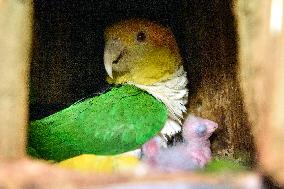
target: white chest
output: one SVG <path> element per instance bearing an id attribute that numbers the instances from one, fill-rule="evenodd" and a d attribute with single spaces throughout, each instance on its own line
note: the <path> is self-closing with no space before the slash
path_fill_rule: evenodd
<path id="1" fill-rule="evenodd" d="M 173 75 L 172 79 L 157 83 L 149 86 L 145 85 L 135 84 L 134 85 L 146 91 L 152 95 L 156 98 L 164 103 L 167 108 L 168 112 L 168 119 L 164 127 L 161 132 L 162 134 L 166 134 L 170 136 L 180 131 L 183 117 L 183 113 L 187 111 L 185 106 L 187 102 L 188 94 L 187 84 L 188 82 L 185 72 L 182 65 L 177 72 Z"/>

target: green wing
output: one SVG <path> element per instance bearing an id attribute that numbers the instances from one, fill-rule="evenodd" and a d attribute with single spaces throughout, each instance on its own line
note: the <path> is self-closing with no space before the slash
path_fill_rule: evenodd
<path id="1" fill-rule="evenodd" d="M 74 104 L 67 108 L 50 116 L 40 120 L 32 121 L 29 126 L 28 133 L 28 145 L 27 150 L 30 155 L 43 159 L 59 161 L 83 154 L 113 155 L 136 149 L 138 148 L 159 132 L 165 124 L 167 117 L 167 110 L 165 105 L 146 92 L 139 89 L 131 85 L 122 85 L 124 86 L 114 88 L 110 91 L 97 97 L 90 98 Z"/>

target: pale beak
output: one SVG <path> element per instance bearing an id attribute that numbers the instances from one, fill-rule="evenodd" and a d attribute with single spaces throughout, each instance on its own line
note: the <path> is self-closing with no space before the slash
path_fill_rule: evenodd
<path id="1" fill-rule="evenodd" d="M 113 78 L 113 64 L 117 64 L 120 58 L 122 58 L 124 49 L 124 47 L 120 40 L 118 39 L 111 39 L 113 40 L 108 40 L 105 45 L 104 54 L 104 63 L 105 69 L 108 75 L 112 78 Z"/>

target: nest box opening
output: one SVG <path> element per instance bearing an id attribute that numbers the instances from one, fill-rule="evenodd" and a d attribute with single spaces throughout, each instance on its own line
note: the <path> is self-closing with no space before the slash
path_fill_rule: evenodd
<path id="1" fill-rule="evenodd" d="M 70 1 L 65 0 L 55 1 L 36 0 L 34 4 L 34 31 L 30 77 L 31 86 L 30 109 L 30 119 L 38 119 L 51 114 L 91 94 L 95 93 L 107 85 L 105 78 L 106 73 L 103 64 L 103 55 L 104 45 L 103 32 L 106 26 L 118 21 L 130 18 L 144 18 L 153 20 L 171 28 L 177 39 L 184 61 L 184 65 L 188 74 L 189 84 L 189 96 L 188 111 L 199 116 L 212 120 L 218 123 L 220 127 L 212 139 L 212 145 L 214 156 L 227 157 L 236 159 L 241 158 L 245 161 L 251 161 L 254 149 L 250 129 L 250 125 L 243 107 L 243 101 L 237 78 L 238 61 L 236 24 L 233 12 L 233 0 L 217 1 L 203 1 L 197 0 L 187 1 L 183 0 L 151 1 L 133 0 L 121 1 Z"/>
<path id="2" fill-rule="evenodd" d="M 193 0 L 171 0 L 161 1 L 155 0 L 97 1 L 93 0 L 85 1 L 63 0 L 59 1 L 29 0 L 16 1 L 12 0 L 0 1 L 0 73 L 0 160 L 0 188 L 13 186 L 21 188 L 34 187 L 44 188 L 54 186 L 54 188 L 72 186 L 76 188 L 84 186 L 120 185 L 124 182 L 136 187 L 138 183 L 146 185 L 157 183 L 169 186 L 181 185 L 181 181 L 188 187 L 198 184 L 212 186 L 222 186 L 262 188 L 261 181 L 266 182 L 268 187 L 284 183 L 283 174 L 284 167 L 282 150 L 283 116 L 283 52 L 284 47 L 283 22 L 283 0 L 262 0 L 258 1 L 232 0 L 217 1 Z M 133 175 L 125 176 L 116 175 L 96 176 L 86 176 L 26 158 L 28 145 L 27 129 L 33 123 L 27 121 L 28 106 L 28 85 L 30 90 L 29 105 L 29 119 L 33 120 L 41 118 L 63 109 L 76 101 L 99 91 L 106 86 L 103 59 L 104 44 L 103 31 L 109 24 L 135 17 L 150 19 L 171 28 L 176 38 L 182 54 L 189 81 L 188 113 L 219 123 L 218 129 L 211 138 L 213 158 L 228 158 L 253 166 L 257 164 L 257 168 L 246 173 L 233 173 L 233 178 L 225 174 L 211 176 L 199 174 L 186 174 L 145 175 L 145 182 Z M 257 157 L 255 162 L 255 149 L 253 140 L 257 147 Z M 251 127 L 254 127 L 254 141 L 252 134 Z M 32 49 L 30 43 L 33 29 Z M 28 73 L 31 60 L 30 75 Z M 268 176 L 262 179 L 264 173 Z"/>

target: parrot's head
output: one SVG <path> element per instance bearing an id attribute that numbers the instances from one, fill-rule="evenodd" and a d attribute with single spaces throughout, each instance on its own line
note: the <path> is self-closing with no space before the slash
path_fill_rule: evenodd
<path id="1" fill-rule="evenodd" d="M 130 82 L 136 84 L 149 85 L 170 79 L 182 64 L 181 58 L 178 47 L 173 34 L 169 29 L 151 21 L 140 19 L 133 19 L 120 22 L 109 27 L 105 31 L 105 39 L 104 62 L 105 68 L 108 75 L 108 82 L 116 84 L 120 84 Z"/>

